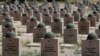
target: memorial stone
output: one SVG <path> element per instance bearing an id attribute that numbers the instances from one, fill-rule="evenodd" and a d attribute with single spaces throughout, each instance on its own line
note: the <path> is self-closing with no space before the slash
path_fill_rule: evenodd
<path id="1" fill-rule="evenodd" d="M 46 33 L 47 32 L 46 27 L 44 23 L 39 23 L 36 29 L 35 27 L 33 30 L 33 42 L 40 42 L 41 41 L 41 37 L 42 39 Z"/>
<path id="2" fill-rule="evenodd" d="M 100 24 L 99 26 L 95 31 L 95 32 L 100 39 Z"/>
<path id="3" fill-rule="evenodd" d="M 80 14 L 78 12 L 74 11 L 73 12 L 72 16 L 74 16 L 74 21 L 78 22 L 80 19 Z"/>
<path id="4" fill-rule="evenodd" d="M 85 18 L 81 18 L 81 19 L 78 23 L 78 33 L 81 34 L 89 34 L 90 30 L 89 31 L 90 26 L 90 22 Z"/>
<path id="5" fill-rule="evenodd" d="M 87 40 L 82 40 L 82 47 L 81 45 L 82 49 L 82 56 L 100 56 L 100 47 L 99 43 L 100 45 L 100 40 L 98 40 L 98 36 L 94 33 L 90 33 L 87 38 Z"/>
<path id="6" fill-rule="evenodd" d="M 69 23 L 66 27 L 66 29 L 64 29 L 64 43 L 71 44 L 77 44 L 78 42 L 78 29 L 75 29 L 75 27 L 73 23 Z"/>
<path id="7" fill-rule="evenodd" d="M 27 33 L 33 33 L 33 28 L 37 26 L 38 23 L 36 17 L 32 17 L 27 23 Z"/>
<path id="8" fill-rule="evenodd" d="M 59 47 L 58 40 L 56 39 L 52 39 L 56 37 L 55 36 L 52 32 L 48 32 L 48 34 L 47 32 L 42 40 L 41 38 L 41 56 L 59 56 L 58 51 L 59 53 L 58 45 Z"/>
<path id="9" fill-rule="evenodd" d="M 57 33 L 63 34 L 63 28 L 64 28 L 63 24 L 61 20 L 61 18 L 57 17 L 56 17 L 52 23 L 51 21 L 51 26 L 52 32 Z"/>
<path id="10" fill-rule="evenodd" d="M 50 25 L 50 24 L 52 21 L 52 16 L 48 13 L 44 14 L 42 17 L 44 18 L 42 19 L 43 23 L 45 23 L 46 25 Z"/>
<path id="11" fill-rule="evenodd" d="M 63 18 L 64 18 L 66 11 L 62 8 L 60 11 L 60 17 Z"/>
<path id="12" fill-rule="evenodd" d="M 18 38 L 14 38 L 17 37 L 14 35 L 17 35 L 13 32 L 7 32 L 6 36 L 4 37 L 6 38 L 3 38 L 2 42 L 3 40 L 2 45 L 2 56 L 21 56 L 20 51 L 20 43 Z"/>
<path id="13" fill-rule="evenodd" d="M 96 22 L 99 22 L 100 18 L 100 13 L 99 13 L 95 11 L 94 10 L 93 14 L 96 18 Z"/>
<path id="14" fill-rule="evenodd" d="M 27 21 L 31 18 L 25 13 L 23 13 L 22 15 L 22 19 L 21 22 L 22 20 L 22 25 L 27 25 Z"/>
<path id="15" fill-rule="evenodd" d="M 74 17 L 69 15 L 70 14 L 65 14 L 64 19 L 64 26 L 65 26 L 70 23 L 74 23 Z"/>
<path id="16" fill-rule="evenodd" d="M 94 15 L 90 14 L 88 15 L 88 19 L 90 22 L 90 27 L 95 27 L 96 25 L 96 17 Z"/>
<path id="17" fill-rule="evenodd" d="M 21 21 L 21 13 L 17 10 L 15 10 L 13 14 L 14 21 Z"/>

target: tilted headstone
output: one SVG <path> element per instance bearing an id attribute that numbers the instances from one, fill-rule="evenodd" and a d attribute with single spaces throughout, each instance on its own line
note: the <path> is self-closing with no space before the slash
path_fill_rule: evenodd
<path id="1" fill-rule="evenodd" d="M 64 19 L 64 26 L 65 26 L 70 23 L 74 23 L 74 17 L 69 15 L 70 14 L 65 14 Z"/>
<path id="2" fill-rule="evenodd" d="M 82 49 L 82 56 L 100 56 L 100 47 L 99 43 L 100 45 L 100 40 L 98 40 L 98 36 L 94 33 L 90 33 L 87 38 L 87 40 L 82 40 L 82 47 L 81 45 Z"/>
<path id="3" fill-rule="evenodd" d="M 20 43 L 18 38 L 14 38 L 16 37 L 14 32 L 7 32 L 6 36 L 4 37 L 6 38 L 3 38 L 2 42 L 3 40 L 2 45 L 2 56 L 21 56 L 20 52 L 21 54 L 20 49 Z"/>
<path id="4" fill-rule="evenodd" d="M 36 17 L 32 17 L 27 23 L 27 33 L 33 33 L 33 28 L 37 26 L 38 22 L 37 24 L 37 18 Z"/>
<path id="5" fill-rule="evenodd" d="M 64 29 L 64 43 L 71 44 L 77 44 L 78 42 L 78 29 L 75 29 L 75 27 L 73 23 L 69 23 L 66 27 L 66 29 Z"/>
<path id="6" fill-rule="evenodd" d="M 95 27 L 96 25 L 96 17 L 94 15 L 90 14 L 88 15 L 88 19 L 90 22 L 90 27 Z"/>
<path id="7" fill-rule="evenodd" d="M 88 21 L 86 20 L 88 19 L 83 18 L 82 17 L 78 23 L 78 33 L 81 34 L 87 34 L 91 31 L 89 31 L 90 26 L 90 22 Z"/>
<path id="8" fill-rule="evenodd" d="M 55 21 L 51 22 L 51 26 L 52 32 L 57 33 L 63 34 L 63 30 L 64 26 L 62 20 L 61 22 L 61 18 L 57 17 L 54 19 L 53 20 Z"/>
<path id="9" fill-rule="evenodd" d="M 58 40 L 56 39 L 52 39 L 56 37 L 55 36 L 52 32 L 48 32 L 48 34 L 47 32 L 42 40 L 41 38 L 41 56 L 59 56 L 58 51 L 59 53 L 59 50 L 58 47 L 59 49 L 58 45 L 59 47 Z"/>

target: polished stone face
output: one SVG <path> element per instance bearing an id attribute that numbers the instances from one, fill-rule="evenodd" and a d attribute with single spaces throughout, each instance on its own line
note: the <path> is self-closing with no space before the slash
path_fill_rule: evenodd
<path id="1" fill-rule="evenodd" d="M 99 49 L 100 51 L 99 45 L 100 41 L 98 40 L 83 40 L 82 43 L 82 56 L 100 56 L 100 52 Z"/>
<path id="2" fill-rule="evenodd" d="M 78 30 L 76 29 L 65 29 L 64 32 L 64 43 L 70 44 L 74 44 L 78 43 Z"/>
<path id="3" fill-rule="evenodd" d="M 58 56 L 58 40 L 56 39 L 41 39 L 41 56 Z"/>
<path id="4" fill-rule="evenodd" d="M 90 29 L 89 30 L 90 25 L 89 21 L 87 22 L 83 22 L 85 21 L 81 22 L 82 21 L 79 22 L 78 23 L 78 33 L 81 34 L 88 34 Z"/>
<path id="5" fill-rule="evenodd" d="M 33 42 L 40 42 L 42 37 L 43 39 L 46 33 L 46 29 L 42 28 L 35 28 L 37 29 L 33 29 Z"/>
<path id="6" fill-rule="evenodd" d="M 19 47 L 20 49 L 19 44 L 19 39 L 15 38 L 4 38 L 3 41 L 3 49 L 2 50 L 3 56 L 20 56 L 20 52 Z"/>

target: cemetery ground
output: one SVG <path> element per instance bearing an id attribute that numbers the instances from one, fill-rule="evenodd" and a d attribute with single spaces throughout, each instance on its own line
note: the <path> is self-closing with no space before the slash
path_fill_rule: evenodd
<path id="1" fill-rule="evenodd" d="M 21 44 L 20 48 L 21 52 L 20 50 L 21 53 L 21 56 L 41 56 L 41 44 L 39 43 L 33 43 L 33 37 L 32 33 L 26 33 L 26 26 L 25 25 L 21 25 L 21 22 L 19 21 L 14 21 L 14 26 L 16 26 L 17 32 L 17 39 L 18 37 L 21 42 L 19 43 Z M 63 43 L 63 40 L 64 36 L 60 34 L 56 34 L 56 39 L 58 39 L 59 45 L 59 49 L 58 53 L 59 51 L 59 56 L 81 56 L 81 40 L 85 40 L 87 37 L 87 35 L 78 35 L 79 39 L 78 38 L 79 43 L 77 44 L 67 44 Z M 0 26 L 0 56 L 2 56 L 2 26 Z M 85 16 L 87 16 L 90 12 L 91 14 L 91 10 L 89 8 L 85 8 Z M 91 27 L 90 30 L 90 32 L 94 32 L 95 28 L 93 27 Z M 75 24 L 76 29 L 78 27 L 78 23 L 77 22 L 74 22 Z M 63 3 L 60 3 L 60 4 L 61 9 L 64 5 Z M 75 5 L 72 6 L 74 12 L 74 10 L 75 10 L 77 9 L 73 6 Z M 100 26 L 99 25 L 99 23 L 96 23 L 96 27 Z"/>

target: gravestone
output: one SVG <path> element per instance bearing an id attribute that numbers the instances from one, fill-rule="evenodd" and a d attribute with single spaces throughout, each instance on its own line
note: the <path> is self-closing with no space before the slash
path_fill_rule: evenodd
<path id="1" fill-rule="evenodd" d="M 58 45 L 59 47 L 58 40 L 56 39 L 52 39 L 55 37 L 53 33 L 49 32 L 48 33 L 47 32 L 42 40 L 41 38 L 41 56 L 59 56 L 58 51 L 59 53 Z"/>
<path id="2" fill-rule="evenodd" d="M 47 13 L 42 16 L 43 20 L 42 18 L 43 23 L 47 24 L 45 25 L 50 25 L 50 24 L 52 20 L 52 16 L 48 13 Z"/>
<path id="3" fill-rule="evenodd" d="M 21 21 L 21 13 L 17 10 L 16 9 L 13 13 L 14 22 L 15 21 Z"/>
<path id="4" fill-rule="evenodd" d="M 90 22 L 90 27 L 95 27 L 96 25 L 96 17 L 94 15 L 90 14 L 88 15 L 88 19 Z"/>
<path id="5" fill-rule="evenodd" d="M 13 16 L 15 8 L 11 7 L 10 8 L 10 13 L 9 11 L 10 16 L 14 17 Z"/>
<path id="6" fill-rule="evenodd" d="M 18 8 L 19 12 L 22 13 L 23 13 L 24 9 L 25 8 L 21 8 L 23 7 L 19 5 Z"/>
<path id="7" fill-rule="evenodd" d="M 89 33 L 90 23 L 89 21 L 86 20 L 88 19 L 82 18 L 81 19 L 78 23 L 78 33 L 81 34 L 88 34 Z"/>
<path id="8" fill-rule="evenodd" d="M 12 23 L 10 22 L 6 22 L 5 27 L 2 28 L 3 37 L 5 37 L 5 35 L 7 32 L 11 32 L 12 31 L 16 32 L 16 29 L 14 28 Z"/>
<path id="9" fill-rule="evenodd" d="M 46 24 L 40 23 L 39 23 L 36 29 L 35 27 L 33 30 L 33 42 L 37 42 L 37 43 L 41 41 L 41 38 L 43 38 L 47 31 L 48 32 L 49 32 L 49 28 L 47 29 L 45 25 Z"/>
<path id="10" fill-rule="evenodd" d="M 42 13 L 43 11 L 43 6 L 41 4 L 39 7 L 39 12 Z"/>
<path id="11" fill-rule="evenodd" d="M 2 45 L 2 56 L 21 56 L 20 53 L 20 43 L 18 38 L 14 38 L 16 37 L 14 32 L 7 32 L 6 36 L 4 37 L 6 38 L 3 38 L 2 42 L 3 40 Z"/>
<path id="12" fill-rule="evenodd" d="M 52 15 L 53 21 L 56 17 L 60 17 L 60 13 L 56 11 L 54 11 L 54 13 Z"/>
<path id="13" fill-rule="evenodd" d="M 27 33 L 33 33 L 33 28 L 36 27 L 38 23 L 37 24 L 37 20 L 36 17 L 32 17 L 27 23 Z"/>
<path id="14" fill-rule="evenodd" d="M 70 14 L 65 14 L 64 19 L 64 26 L 65 26 L 70 23 L 73 23 L 74 21 L 74 17 L 69 15 Z"/>
<path id="15" fill-rule="evenodd" d="M 2 18 L 3 20 L 7 18 L 6 17 L 9 15 L 6 11 L 5 13 L 2 13 Z"/>
<path id="16" fill-rule="evenodd" d="M 49 14 L 49 12 L 48 8 L 44 8 L 42 14 Z"/>
<path id="17" fill-rule="evenodd" d="M 2 28 L 6 26 L 4 25 L 8 22 L 12 22 L 13 24 L 13 18 L 8 15 L 3 21 L 2 19 L 1 25 L 2 23 Z"/>
<path id="18" fill-rule="evenodd" d="M 57 18 L 53 19 L 55 21 L 51 22 L 51 26 L 50 24 L 52 31 L 52 32 L 56 33 L 59 34 L 57 33 L 63 34 L 63 30 L 64 26 L 61 20 L 61 18 L 55 17 Z"/>
<path id="19" fill-rule="evenodd" d="M 66 11 L 62 8 L 60 11 L 60 17 L 63 18 L 64 18 Z"/>
<path id="20" fill-rule="evenodd" d="M 54 10 L 54 8 L 52 6 L 48 8 L 50 14 L 53 14 Z"/>
<path id="21" fill-rule="evenodd" d="M 26 13 L 27 13 L 29 17 L 33 16 L 33 10 L 30 8 L 26 8 Z"/>
<path id="22" fill-rule="evenodd" d="M 95 31 L 95 32 L 100 39 L 100 24 L 99 26 Z"/>
<path id="23" fill-rule="evenodd" d="M 78 9 L 78 13 L 80 14 L 80 18 L 82 18 L 84 15 L 84 11 L 82 9 Z"/>
<path id="24" fill-rule="evenodd" d="M 35 16 L 39 22 L 40 21 L 42 20 L 42 15 L 38 10 L 37 8 L 34 12 L 33 10 L 33 16 Z"/>
<path id="25" fill-rule="evenodd" d="M 69 23 L 66 27 L 66 29 L 64 29 L 64 43 L 73 44 L 77 44 L 78 42 L 78 29 L 75 29 L 75 27 L 73 23 Z"/>
<path id="26" fill-rule="evenodd" d="M 80 14 L 78 12 L 74 11 L 73 12 L 72 16 L 74 16 L 74 21 L 78 22 L 80 19 Z"/>
<path id="27" fill-rule="evenodd" d="M 9 12 L 9 5 L 4 5 L 3 10 L 3 12 Z"/>
<path id="28" fill-rule="evenodd" d="M 94 10 L 93 14 L 96 18 L 96 22 L 99 22 L 100 18 L 100 13 L 99 13 L 95 11 Z"/>
<path id="29" fill-rule="evenodd" d="M 25 13 L 23 13 L 22 15 L 22 19 L 21 22 L 22 20 L 22 25 L 27 25 L 27 21 L 31 18 Z"/>
<path id="30" fill-rule="evenodd" d="M 82 49 L 82 56 L 100 56 L 100 47 L 99 43 L 100 45 L 100 40 L 98 40 L 98 36 L 94 33 L 90 33 L 87 38 L 87 40 L 82 40 L 82 47 L 81 45 Z"/>
<path id="31" fill-rule="evenodd" d="M 3 20 L 4 20 L 2 15 L 0 15 L 0 25 L 1 25 Z"/>

